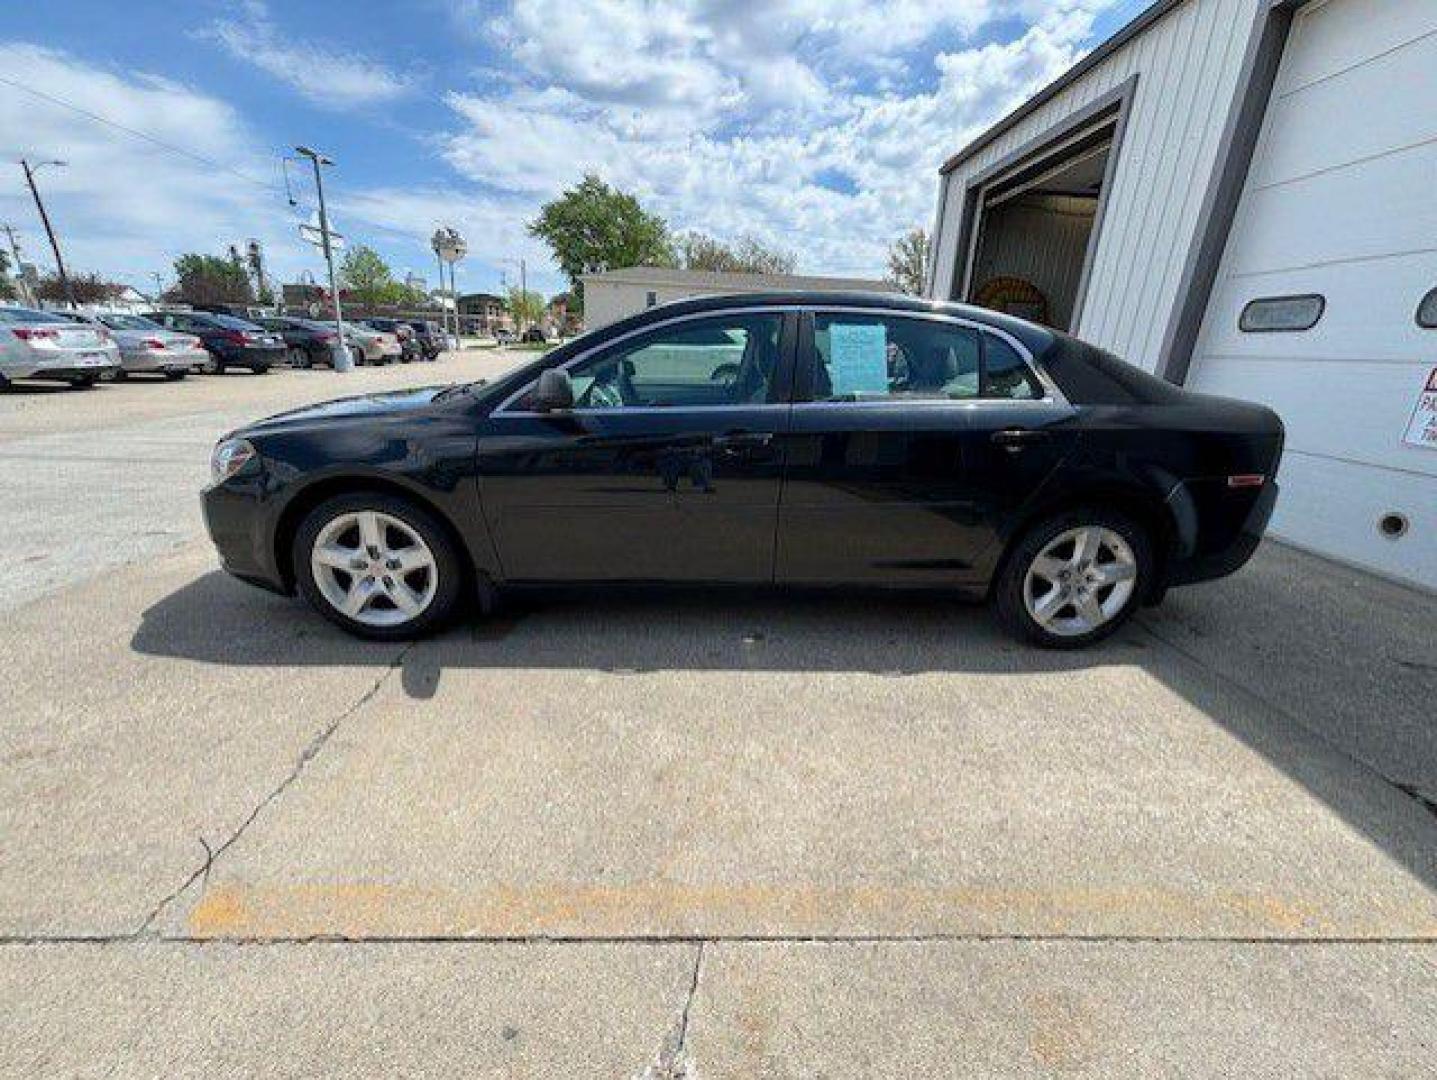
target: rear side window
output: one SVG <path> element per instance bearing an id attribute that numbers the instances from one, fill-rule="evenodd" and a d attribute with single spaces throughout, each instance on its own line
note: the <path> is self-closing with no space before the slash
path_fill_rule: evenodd
<path id="1" fill-rule="evenodd" d="M 1428 329 L 1437 329 L 1437 288 L 1434 288 L 1425 295 L 1419 305 L 1416 316 L 1416 320 L 1419 326 Z"/>
<path id="2" fill-rule="evenodd" d="M 1004 339 L 990 333 L 985 333 L 983 340 L 984 380 L 983 397 L 1027 400 L 1041 398 L 1044 392 L 1027 364 L 1016 350 Z"/>
<path id="3" fill-rule="evenodd" d="M 1245 306 L 1240 316 L 1239 327 L 1243 332 L 1301 332 L 1313 328 L 1321 318 L 1325 309 L 1325 298 L 1317 294 L 1253 299 Z"/>
<path id="4" fill-rule="evenodd" d="M 812 400 L 824 402 L 863 401 L 881 399 L 971 400 L 985 397 L 1027 399 L 1042 398 L 1042 389 L 1019 353 L 1004 339 L 970 326 L 896 316 L 818 313 L 814 322 L 814 371 Z"/>
<path id="5" fill-rule="evenodd" d="M 887 399 L 971 399 L 980 396 L 980 336 L 974 328 L 925 320 L 854 314 L 819 314 L 814 317 L 815 366 L 812 399 L 821 402 L 848 402 Z"/>

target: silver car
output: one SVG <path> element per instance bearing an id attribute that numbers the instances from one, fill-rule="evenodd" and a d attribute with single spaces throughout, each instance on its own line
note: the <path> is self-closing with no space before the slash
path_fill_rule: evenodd
<path id="1" fill-rule="evenodd" d="M 14 379 L 48 379 L 68 382 L 75 387 L 88 387 L 120 370 L 120 353 L 108 331 L 102 327 L 78 324 L 62 316 L 47 312 L 17 307 L 0 307 L 0 328 L 5 331 L 9 347 L 0 352 L 0 385 Z"/>
<path id="2" fill-rule="evenodd" d="M 79 314 L 72 317 L 107 329 L 120 350 L 121 368 L 115 377 L 123 378 L 130 374 L 144 372 L 162 374 L 170 380 L 182 379 L 194 369 L 206 366 L 210 359 L 199 338 L 193 335 L 170 330 L 150 320 L 137 315 L 118 313 Z"/>
<path id="3" fill-rule="evenodd" d="M 402 345 L 395 334 L 380 331 L 358 324 L 347 322 L 343 324 L 346 343 L 357 366 L 365 363 L 384 364 L 399 360 L 402 354 Z"/>

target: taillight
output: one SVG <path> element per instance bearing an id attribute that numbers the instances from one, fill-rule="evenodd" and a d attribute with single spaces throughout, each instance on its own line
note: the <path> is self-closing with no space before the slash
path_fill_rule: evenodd
<path id="1" fill-rule="evenodd" d="M 42 339 L 59 339 L 59 330 L 46 328 L 16 327 L 13 331 L 16 337 L 26 341 Z"/>
<path id="2" fill-rule="evenodd" d="M 157 339 L 145 339 L 142 343 L 143 347 L 148 350 L 164 350 L 166 347 L 164 343 Z"/>
<path id="3" fill-rule="evenodd" d="M 1262 487 L 1266 478 L 1261 474 L 1237 474 L 1227 476 L 1227 486 L 1234 489 Z"/>
<path id="4" fill-rule="evenodd" d="M 336 341 L 336 335 L 332 332 L 318 334 L 318 341 L 325 344 L 330 344 Z"/>
<path id="5" fill-rule="evenodd" d="M 245 333 L 233 330 L 224 330 L 221 335 L 224 340 L 232 344 L 244 346 L 243 345 L 249 344 L 250 339 Z"/>

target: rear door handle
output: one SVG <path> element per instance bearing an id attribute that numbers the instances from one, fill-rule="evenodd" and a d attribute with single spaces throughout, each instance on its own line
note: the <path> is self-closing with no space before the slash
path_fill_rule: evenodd
<path id="1" fill-rule="evenodd" d="M 1046 430 L 1011 428 L 995 432 L 991 437 L 991 441 L 1011 453 L 1016 453 L 1028 446 L 1049 441 L 1050 437 Z"/>

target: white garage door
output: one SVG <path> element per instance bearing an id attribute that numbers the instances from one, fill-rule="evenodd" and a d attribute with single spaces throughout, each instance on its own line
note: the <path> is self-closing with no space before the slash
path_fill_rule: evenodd
<path id="1" fill-rule="evenodd" d="M 1437 589 L 1437 449 L 1409 445 L 1403 440 L 1424 386 L 1437 365 L 1437 330 L 1419 327 L 1416 313 L 1424 295 L 1437 286 L 1437 0 L 1328 0 L 1308 5 L 1296 17 L 1238 214 L 1202 331 L 1188 383 L 1193 389 L 1262 401 L 1279 410 L 1288 430 L 1274 533 L 1302 547 Z M 1326 308 L 1315 327 L 1297 332 L 1244 332 L 1239 326 L 1243 308 L 1255 299 L 1305 294 L 1323 296 Z"/>

